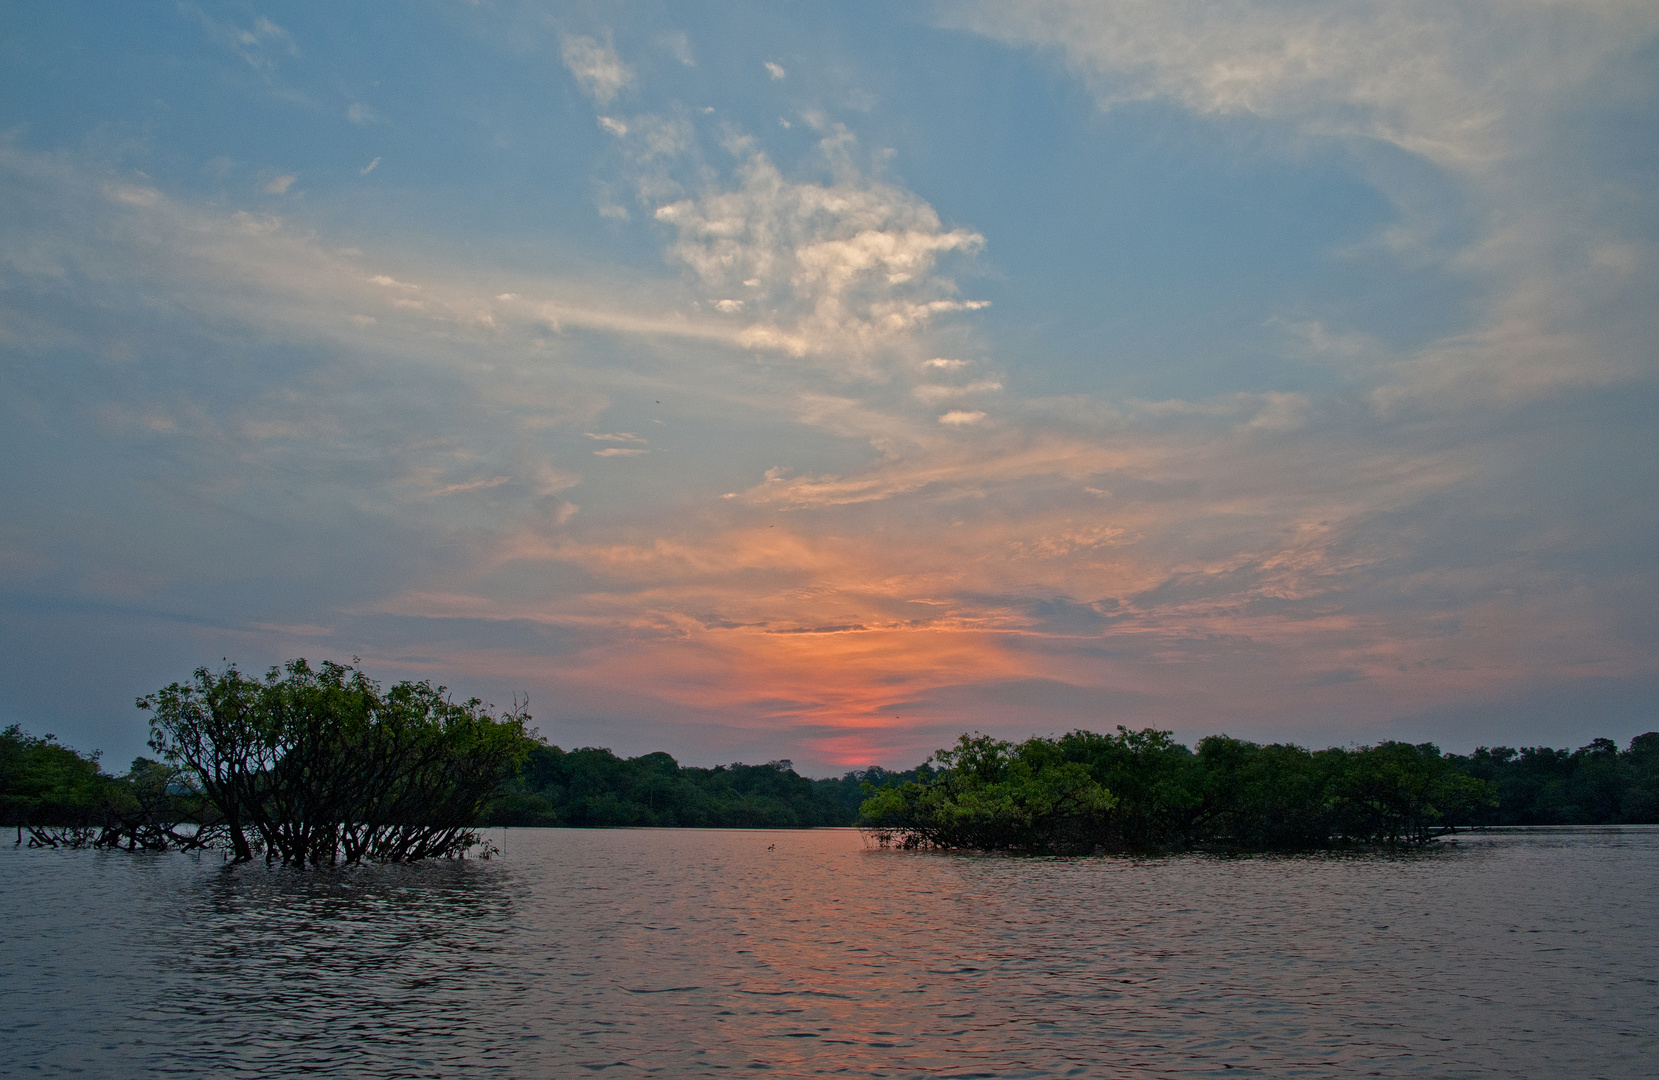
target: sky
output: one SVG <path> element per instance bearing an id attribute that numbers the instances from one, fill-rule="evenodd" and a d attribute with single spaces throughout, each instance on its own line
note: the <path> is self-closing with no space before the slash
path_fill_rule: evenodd
<path id="1" fill-rule="evenodd" d="M 0 4 L 0 722 L 54 735 L 118 768 L 145 748 L 137 696 L 230 661 L 251 672 L 293 658 L 352 660 L 384 682 L 423 678 L 504 705 L 526 696 L 540 734 L 557 745 L 669 752 L 690 765 L 789 758 L 805 774 L 912 765 L 967 730 L 1011 738 L 1120 725 L 1323 746 L 1405 739 L 1442 745 L 1575 745 L 1659 728 L 1659 6 L 1648 0 L 997 0 L 923 4 L 413 2 Z"/>

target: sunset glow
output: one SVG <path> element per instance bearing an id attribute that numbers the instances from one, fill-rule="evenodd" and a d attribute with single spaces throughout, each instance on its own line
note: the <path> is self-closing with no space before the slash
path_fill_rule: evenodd
<path id="1" fill-rule="evenodd" d="M 11 11 L 0 142 L 5 519 L 0 531 L 8 694 L 0 717 L 127 760 L 143 746 L 132 699 L 202 664 L 358 657 L 379 678 L 429 678 L 499 702 L 526 693 L 544 738 L 705 763 L 791 758 L 804 773 L 912 764 L 967 729 L 1011 737 L 1121 724 L 1321 745 L 1397 737 L 1449 746 L 1627 736 L 1652 728 L 1659 671 L 1655 548 L 1655 147 L 1659 10 L 1649 3 L 1122 3 L 1031 1 L 816 11 L 766 5 L 589 8 L 509 4 L 362 10 L 337 25 L 307 6 Z"/>

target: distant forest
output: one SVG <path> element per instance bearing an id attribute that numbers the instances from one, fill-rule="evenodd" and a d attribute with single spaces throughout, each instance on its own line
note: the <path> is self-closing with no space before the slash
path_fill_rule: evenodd
<path id="1" fill-rule="evenodd" d="M 1623 754 L 1610 740 L 1597 740 L 1577 751 L 1483 749 L 1469 756 L 1443 754 L 1432 744 L 1384 743 L 1314 751 L 1288 744 L 1263 745 L 1224 736 L 1207 736 L 1190 749 L 1159 730 L 1130 731 L 1120 726 L 1114 734 L 1074 731 L 1057 738 L 1035 737 L 1016 744 L 976 734 L 935 753 L 918 779 L 877 788 L 861 807 L 860 822 L 886 847 L 1076 854 L 1194 850 L 1283 851 L 1354 847 L 1421 847 L 1461 827 L 1504 824 L 1591 824 L 1659 822 L 1659 734 L 1640 735 Z"/>
<path id="2" fill-rule="evenodd" d="M 873 767 L 826 780 L 800 777 L 789 761 L 707 768 L 683 766 L 665 752 L 624 759 L 605 749 L 564 750 L 538 744 L 505 794 L 486 811 L 488 825 L 760 827 L 782 828 L 858 825 L 863 804 L 880 790 L 936 779 L 941 771 L 938 760 L 900 773 Z M 1623 752 L 1609 739 L 1598 739 L 1579 749 L 1481 747 L 1472 755 L 1441 754 L 1431 743 L 1409 748 L 1413 757 L 1443 762 L 1448 772 L 1488 783 L 1495 803 L 1477 798 L 1457 825 L 1531 825 L 1659 823 L 1659 732 L 1637 736 Z M 1123 775 L 1100 777 L 1119 799 L 1134 799 L 1144 785 L 1134 779 L 1157 775 L 1182 788 L 1180 799 L 1197 804 L 1214 791 L 1240 753 L 1268 756 L 1253 765 L 1287 779 L 1295 761 L 1317 761 L 1317 755 L 1292 747 L 1265 746 L 1218 737 L 1202 742 L 1198 754 L 1156 732 L 1128 734 L 1137 738 L 1117 767 Z"/>
<path id="3" fill-rule="evenodd" d="M 808 779 L 797 774 L 788 759 L 753 766 L 740 763 L 706 768 L 682 765 L 663 751 L 624 759 L 607 749 L 587 748 L 565 751 L 556 746 L 538 744 L 507 791 L 486 810 L 485 824 L 497 826 L 801 828 L 856 825 L 861 805 L 873 789 L 918 777 L 917 769 L 900 774 L 877 767 L 848 772 L 838 779 Z"/>
<path id="4" fill-rule="evenodd" d="M 1254 808 L 1256 827 L 1272 828 L 1274 800 L 1343 797 L 1331 784 L 1354 782 L 1355 773 L 1333 771 L 1335 761 L 1370 761 L 1381 773 L 1428 769 L 1440 785 L 1461 776 L 1480 785 L 1461 789 L 1461 805 L 1440 810 L 1441 823 L 1457 825 L 1551 825 L 1659 823 L 1659 732 L 1638 736 L 1623 750 L 1603 738 L 1576 749 L 1481 747 L 1471 755 L 1443 754 L 1431 745 L 1385 744 L 1359 750 L 1310 752 L 1296 747 L 1264 746 L 1218 736 L 1200 742 L 1196 751 L 1174 742 L 1164 733 L 1147 731 L 1100 737 L 1082 731 L 1056 740 L 983 744 L 1003 748 L 997 760 L 1004 772 L 985 791 L 1007 795 L 1013 807 L 1033 793 L 1019 788 L 1020 748 L 1091 746 L 1094 757 L 1080 763 L 1115 802 L 1107 815 L 1123 822 L 1176 814 L 1182 822 L 1231 814 L 1236 824 L 1246 803 Z M 683 766 L 665 752 L 624 759 L 601 747 L 568 750 L 538 742 L 483 812 L 482 823 L 494 826 L 799 828 L 877 824 L 882 804 L 892 813 L 899 792 L 942 792 L 951 771 L 949 754 L 902 773 L 873 767 L 822 780 L 799 776 L 789 761 L 703 767 Z M 113 813 L 194 797 L 179 788 L 175 775 L 156 762 L 139 757 L 123 775 L 105 773 L 97 759 L 13 726 L 0 732 L 0 819 L 6 826 L 83 824 Z"/>

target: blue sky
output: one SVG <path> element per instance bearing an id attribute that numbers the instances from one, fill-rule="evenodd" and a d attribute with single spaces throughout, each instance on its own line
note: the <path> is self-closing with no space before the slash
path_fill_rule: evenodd
<path id="1" fill-rule="evenodd" d="M 0 10 L 0 485 L 1 718 L 125 761 L 143 748 L 133 699 L 202 665 L 357 657 L 379 679 L 428 678 L 500 702 L 528 692 L 542 733 L 558 744 L 669 751 L 692 763 L 788 757 L 817 774 L 871 762 L 907 766 L 968 728 L 1009 736 L 1120 724 L 1323 745 L 1403 737 L 1452 747 L 1623 738 L 1657 726 L 1654 464 L 1659 10 L 1640 2 L 803 4 L 9 5 Z"/>

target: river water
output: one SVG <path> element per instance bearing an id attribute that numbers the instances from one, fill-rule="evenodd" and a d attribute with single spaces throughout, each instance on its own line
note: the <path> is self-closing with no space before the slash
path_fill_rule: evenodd
<path id="1" fill-rule="evenodd" d="M 226 870 L 216 857 L 0 849 L 0 1075 L 181 1076 L 550 1077 L 581 1076 L 1124 1077 L 1198 1076 L 1649 1077 L 1659 1073 L 1659 827 L 1497 831 L 1463 836 L 1454 848 L 1416 856 L 1030 859 L 870 851 L 857 831 L 515 830 L 493 834 L 506 853 L 489 861 L 299 873 L 255 865 Z"/>

